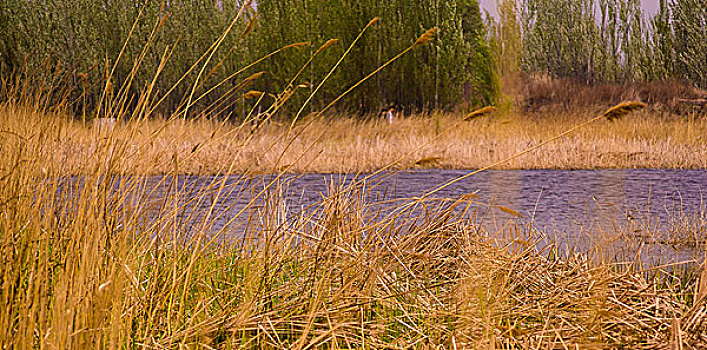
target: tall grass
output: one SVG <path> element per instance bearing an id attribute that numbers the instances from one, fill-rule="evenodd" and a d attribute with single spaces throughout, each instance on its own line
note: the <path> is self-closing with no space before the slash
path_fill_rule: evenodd
<path id="1" fill-rule="evenodd" d="M 150 168 L 123 155 L 131 151 L 122 140 L 131 134 L 129 124 L 106 136 L 85 130 L 100 146 L 91 156 L 103 161 L 76 177 L 66 176 L 61 163 L 45 161 L 54 140 L 80 128 L 66 128 L 66 121 L 13 108 L 10 113 L 3 113 L 0 234 L 2 239 L 0 338 L 6 347 L 25 348 L 145 347 L 154 348 L 309 348 L 313 347 L 426 348 L 442 345 L 448 348 L 627 347 L 660 348 L 682 344 L 684 349 L 705 346 L 704 292 L 695 273 L 671 276 L 667 270 L 652 273 L 550 248 L 536 250 L 538 234 L 511 221 L 504 232 L 486 232 L 479 221 L 474 197 L 418 200 L 418 204 L 400 207 L 393 215 L 378 212 L 364 195 L 371 184 L 361 180 L 345 185 L 332 185 L 320 203 L 303 213 L 289 212 L 282 196 L 287 184 L 277 180 L 243 190 L 239 174 L 225 172 L 197 187 L 179 183 L 182 160 L 176 156 L 166 177 L 148 177 Z M 241 195 L 240 190 L 258 198 L 237 214 L 223 198 Z M 133 163 L 129 177 L 117 176 L 112 170 L 128 166 Z M 83 157 L 72 153 L 66 159 Z"/>
<path id="2" fill-rule="evenodd" d="M 57 89 L 42 90 L 3 87 L 15 97 L 0 105 L 0 343 L 6 348 L 295 348 L 578 348 L 590 347 L 697 348 L 706 346 L 705 291 L 694 271 L 679 276 L 590 261 L 586 255 L 564 254 L 551 246 L 545 251 L 536 250 L 537 233 L 512 222 L 505 233 L 488 232 L 480 225 L 473 198 L 414 198 L 390 213 L 378 211 L 365 195 L 371 183 L 362 178 L 347 184 L 334 184 L 313 207 L 301 212 L 291 212 L 282 193 L 287 189 L 277 170 L 292 169 L 321 138 L 301 141 L 302 125 L 286 128 L 274 139 L 258 144 L 259 130 L 251 134 L 249 124 L 234 126 L 210 120 L 184 121 L 189 102 L 176 114 L 164 120 L 146 118 L 156 101 L 142 98 L 129 110 L 125 84 L 101 101 L 110 115 L 122 122 L 114 129 L 99 129 L 65 116 L 71 105 L 49 98 Z M 278 159 L 268 164 L 276 175 L 263 184 L 244 188 L 245 176 L 272 147 Z M 231 150 L 258 152 L 245 167 L 232 160 Z M 220 164 L 197 156 L 211 147 L 225 160 Z M 201 186 L 183 180 L 185 173 L 204 175 Z M 234 210 L 232 197 L 253 198 L 241 209 Z M 316 125 L 327 121 L 309 119 L 303 125 Z M 281 99 L 266 110 L 275 111 Z"/>
<path id="3" fill-rule="evenodd" d="M 239 124 L 204 118 L 190 120 L 157 118 L 117 124 L 111 142 L 122 142 L 126 149 L 120 161 L 113 161 L 113 171 L 122 174 L 131 174 L 137 167 L 147 174 L 167 174 L 173 171 L 175 158 L 183 174 L 212 174 L 230 171 L 239 173 L 306 172 L 330 173 L 357 172 L 371 172 L 384 168 L 400 170 L 422 168 L 478 169 L 538 144 L 572 127 L 580 120 L 597 112 L 593 107 L 569 112 L 559 111 L 525 114 L 500 111 L 468 121 L 458 114 L 418 115 L 397 118 L 393 124 L 377 119 L 361 120 L 357 117 L 339 116 L 304 121 L 290 131 L 290 124 L 273 120 L 252 132 L 251 123 Z M 664 117 L 654 111 L 645 111 L 614 122 L 602 121 L 584 128 L 558 142 L 547 145 L 538 151 L 499 165 L 503 169 L 565 169 L 638 168 L 699 169 L 707 166 L 707 140 L 702 136 L 707 130 L 704 119 L 691 117 Z M 44 167 L 55 166 L 64 174 L 79 174 L 91 171 L 105 161 L 95 156 L 108 142 L 107 133 L 101 133 L 98 127 L 60 116 L 44 116 L 5 106 L 0 108 L 4 115 L 22 115 L 23 120 L 37 120 L 33 123 L 51 122 L 63 132 L 55 138 L 47 140 L 45 155 L 37 161 Z M 7 131 L 7 123 L 18 123 L 8 117 L 0 122 Z"/>

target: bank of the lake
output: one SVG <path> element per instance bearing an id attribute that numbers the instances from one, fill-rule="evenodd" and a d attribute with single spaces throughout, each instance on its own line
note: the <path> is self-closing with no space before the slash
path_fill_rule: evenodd
<path id="1" fill-rule="evenodd" d="M 555 136 L 592 117 L 594 112 L 548 115 L 494 114 L 463 122 L 463 114 L 398 116 L 391 125 L 385 120 L 341 117 L 299 121 L 292 129 L 288 123 L 275 121 L 256 127 L 248 123 L 208 120 L 148 120 L 118 123 L 111 132 L 99 131 L 89 123 L 4 108 L 0 122 L 4 130 L 22 130 L 38 123 L 47 123 L 61 132 L 46 148 L 46 163 L 59 165 L 62 173 L 88 173 L 103 160 L 94 157 L 106 146 L 122 154 L 111 165 L 119 173 L 132 173 L 138 167 L 141 173 L 162 174 L 177 171 L 190 174 L 233 172 L 268 173 L 278 171 L 297 173 L 332 173 L 370 172 L 384 168 L 397 169 L 441 168 L 448 169 L 476 169 L 495 163 Z M 694 169 L 707 168 L 707 119 L 696 115 L 684 117 L 660 116 L 651 112 L 642 112 L 614 121 L 601 120 L 530 153 L 496 167 L 496 169 L 577 169 L 632 168 Z"/>

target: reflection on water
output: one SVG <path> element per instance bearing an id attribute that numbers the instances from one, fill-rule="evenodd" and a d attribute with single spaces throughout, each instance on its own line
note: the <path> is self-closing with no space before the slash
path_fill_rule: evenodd
<path id="1" fill-rule="evenodd" d="M 532 219 L 537 229 L 549 232 L 572 232 L 580 226 L 585 228 L 599 218 L 604 222 L 617 221 L 621 224 L 627 224 L 627 219 L 648 216 L 653 220 L 665 223 L 676 214 L 700 212 L 703 208 L 702 190 L 707 184 L 707 170 L 690 170 L 682 171 L 637 169 L 633 170 L 545 170 L 489 171 L 460 182 L 441 191 L 437 195 L 447 197 L 456 197 L 476 191 L 482 199 L 504 205 L 522 213 L 528 220 Z M 395 174 L 389 182 L 395 188 L 395 194 L 400 198 L 418 196 L 426 190 L 465 174 L 463 170 L 423 171 Z M 318 188 L 317 182 L 323 182 L 322 176 L 308 175 L 295 182 L 310 188 Z M 510 217 L 497 212 L 501 219 Z"/>
<path id="2" fill-rule="evenodd" d="M 564 249 L 600 246 L 618 256 L 641 253 L 651 257 L 687 258 L 697 256 L 706 229 L 702 191 L 707 183 L 707 170 L 670 170 L 630 169 L 626 170 L 533 170 L 487 171 L 444 188 L 433 196 L 443 198 L 459 198 L 476 192 L 477 218 L 489 232 L 500 232 L 511 226 L 553 237 Z M 329 186 L 363 179 L 365 175 L 337 175 L 305 174 L 301 175 L 286 175 L 281 188 L 269 187 L 272 176 L 243 179 L 238 177 L 222 178 L 206 177 L 150 178 L 144 186 L 153 189 L 149 194 L 152 211 L 156 213 L 172 207 L 180 210 L 176 217 L 187 225 L 191 222 L 200 222 L 204 215 L 212 215 L 216 218 L 208 229 L 216 231 L 223 229 L 236 233 L 246 225 L 253 210 L 269 204 L 263 200 L 251 201 L 260 190 L 270 193 L 280 191 L 290 215 L 313 210 L 331 190 Z M 382 216 L 410 198 L 418 196 L 468 172 L 459 170 L 425 170 L 377 175 L 366 181 L 363 199 L 369 203 L 378 203 L 376 211 Z M 160 199 L 168 192 L 180 191 L 184 203 L 169 203 Z M 522 219 L 515 218 L 507 211 L 499 210 L 493 204 L 504 206 L 522 214 Z M 196 196 L 209 185 L 214 188 L 211 196 Z"/>
<path id="3" fill-rule="evenodd" d="M 603 255 L 632 256 L 640 251 L 643 257 L 661 258 L 667 256 L 679 260 L 700 256 L 707 225 L 702 191 L 707 185 L 707 170 L 681 170 L 627 169 L 623 170 L 510 170 L 484 172 L 450 186 L 435 194 L 439 198 L 457 198 L 472 193 L 478 194 L 480 220 L 489 232 L 498 232 L 508 228 L 509 223 L 518 224 L 525 230 L 537 231 L 552 238 L 566 249 L 570 247 L 581 248 L 601 247 Z M 416 197 L 427 191 L 467 173 L 459 170 L 425 170 L 421 171 L 396 173 L 385 179 L 372 193 L 386 191 L 388 198 L 401 199 Z M 303 175 L 290 182 L 294 193 L 325 193 L 327 183 L 352 179 L 328 175 Z M 489 204 L 498 204 L 512 209 L 522 214 L 523 218 L 517 219 L 505 211 L 495 209 Z M 305 195 L 294 201 L 311 201 L 321 197 L 312 198 Z"/>

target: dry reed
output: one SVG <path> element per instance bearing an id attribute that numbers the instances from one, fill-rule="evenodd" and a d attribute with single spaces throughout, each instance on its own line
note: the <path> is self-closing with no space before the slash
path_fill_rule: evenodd
<path id="1" fill-rule="evenodd" d="M 292 133 L 275 121 L 261 127 L 252 135 L 250 126 L 205 119 L 189 120 L 146 120 L 119 123 L 112 139 L 122 140 L 130 150 L 115 166 L 119 173 L 130 173 L 134 167 L 139 167 L 147 173 L 160 174 L 171 172 L 173 158 L 179 159 L 181 172 L 194 174 L 219 173 L 231 168 L 237 172 L 270 172 L 284 168 L 292 172 L 341 172 L 374 171 L 394 163 L 394 169 L 405 169 L 419 166 L 428 167 L 473 169 L 492 164 L 550 138 L 572 127 L 582 115 L 524 116 L 511 114 L 489 119 L 478 119 L 459 124 L 457 115 L 445 115 L 437 118 L 443 133 L 436 135 L 434 118 L 415 116 L 397 119 L 393 125 L 375 120 L 363 121 L 345 117 L 309 121 L 309 127 L 294 127 L 299 133 Z M 515 159 L 498 167 L 508 169 L 676 168 L 707 168 L 707 125 L 703 119 L 663 118 L 644 112 L 610 123 L 601 121 L 586 127 L 558 142 L 545 146 L 541 151 Z M 50 121 L 64 132 L 48 142 L 51 150 L 39 162 L 60 165 L 66 175 L 87 172 L 96 167 L 99 161 L 94 155 L 104 144 L 107 138 L 96 137 L 96 130 L 65 117 Z M 7 125 L 23 120 L 30 124 L 47 123 L 50 117 L 5 106 L 2 110 L 2 130 L 27 127 Z M 434 163 L 414 164 L 423 159 L 436 159 Z"/>
<path id="2" fill-rule="evenodd" d="M 644 103 L 635 101 L 630 101 L 624 102 L 610 108 L 605 112 L 601 115 L 610 121 L 613 121 L 621 118 L 632 112 L 640 110 L 648 106 Z"/>
<path id="3" fill-rule="evenodd" d="M 707 346 L 707 317 L 699 273 L 673 275 L 666 271 L 652 273 L 579 254 L 568 254 L 551 247 L 537 250 L 538 234 L 511 221 L 504 232 L 488 232 L 479 223 L 475 197 L 413 200 L 423 206 L 401 206 L 388 215 L 364 199 L 370 183 L 359 181 L 332 187 L 309 211 L 289 212 L 282 194 L 287 186 L 277 180 L 244 190 L 239 172 L 256 168 L 219 165 L 222 177 L 207 177 L 202 187 L 177 182 L 186 171 L 210 175 L 214 163 L 201 152 L 256 151 L 283 134 L 287 127 L 271 125 L 249 137 L 239 126 L 207 120 L 134 121 L 122 123 L 109 132 L 97 132 L 75 121 L 5 104 L 0 125 L 0 231 L 1 237 L 0 340 L 4 347 L 24 348 L 117 347 L 136 346 L 151 348 L 433 348 L 593 348 L 698 349 Z M 321 142 L 340 147 L 352 137 L 345 130 L 378 131 L 378 140 L 429 139 L 427 119 L 410 117 L 393 126 L 342 119 L 313 122 L 314 132 L 345 125 L 344 130 L 328 132 Z M 516 120 L 509 123 L 472 121 L 469 129 L 450 128 L 453 135 L 507 134 L 515 130 L 549 129 L 544 121 Z M 652 119 L 614 120 L 613 130 L 635 130 Z M 242 209 L 234 209 L 226 199 L 246 195 L 256 197 Z M 260 153 L 244 164 L 265 162 Z M 162 172 L 168 177 L 152 178 L 146 175 Z M 498 206 L 499 210 L 514 213 L 514 209 Z M 243 142 L 246 136 L 258 147 Z"/>

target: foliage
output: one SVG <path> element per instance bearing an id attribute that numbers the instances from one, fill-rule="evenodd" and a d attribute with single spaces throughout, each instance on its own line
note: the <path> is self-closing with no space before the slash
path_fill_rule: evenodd
<path id="1" fill-rule="evenodd" d="M 352 84 L 413 43 L 427 28 L 440 27 L 439 34 L 433 44 L 415 50 L 357 89 L 339 108 L 368 112 L 389 104 L 416 109 L 454 106 L 465 101 L 473 105 L 493 102 L 496 94 L 493 69 L 476 0 L 381 1 L 263 0 L 251 6 L 234 22 L 244 4 L 242 0 L 198 1 L 132 1 L 48 0 L 40 1 L 8 0 L 0 3 L 0 64 L 2 78 L 23 80 L 39 70 L 50 80 L 70 87 L 79 110 L 87 105 L 90 113 L 109 86 L 129 86 L 128 100 L 133 102 L 147 95 L 146 89 L 157 71 L 161 77 L 152 94 L 171 92 L 158 109 L 167 115 L 183 104 L 193 92 L 197 97 L 218 85 L 191 110 L 198 112 L 225 95 L 231 95 L 228 102 L 220 104 L 216 112 L 223 115 L 245 115 L 248 105 L 240 98 L 246 89 L 236 89 L 241 79 L 259 71 L 265 72 L 256 86 L 274 96 L 282 93 L 296 73 L 324 42 L 332 38 L 340 39 L 340 43 L 319 54 L 295 85 L 317 85 L 371 19 L 379 16 L 381 21 L 368 30 L 312 101 L 312 109 L 320 108 Z M 277 54 L 234 76 L 238 69 L 295 42 L 311 42 L 310 46 Z M 312 90 L 300 88 L 284 110 L 298 108 Z M 227 33 L 219 47 L 212 47 L 222 33 Z M 167 65 L 160 67 L 163 57 L 169 57 Z"/>
<path id="2" fill-rule="evenodd" d="M 316 48 L 330 38 L 340 38 L 342 45 L 328 51 L 315 61 L 309 72 L 309 81 L 315 84 L 321 80 L 370 19 L 377 17 L 382 19 L 368 31 L 327 83 L 317 103 L 321 104 L 338 94 L 342 88 L 359 80 L 415 41 L 427 28 L 439 27 L 439 35 L 433 44 L 414 51 L 402 58 L 401 62 L 390 67 L 358 89 L 346 105 L 349 109 L 365 111 L 388 104 L 419 108 L 452 106 L 465 99 L 473 104 L 494 102 L 496 92 L 487 71 L 491 63 L 487 46 L 483 39 L 483 25 L 476 0 L 441 1 L 437 0 L 413 1 L 404 0 L 386 1 L 375 0 L 359 1 L 289 0 L 283 1 L 264 0 L 259 2 L 259 26 L 255 37 L 257 50 L 262 54 L 274 50 L 282 43 L 304 41 L 312 42 L 311 50 L 301 53 L 298 60 L 291 56 L 274 58 L 266 67 L 278 78 L 268 82 L 281 89 L 286 85 L 287 80 L 310 56 Z M 465 91 L 465 84 L 469 84 L 472 88 Z"/>
<path id="3" fill-rule="evenodd" d="M 490 44 L 496 59 L 498 73 L 503 76 L 509 74 L 516 73 L 520 70 L 522 59 L 522 39 L 517 6 L 515 0 L 497 0 L 497 10 L 499 17 L 498 21 L 489 16 Z"/>
<path id="4" fill-rule="evenodd" d="M 661 0 L 658 13 L 650 19 L 643 13 L 639 0 L 522 0 L 520 4 L 520 15 L 515 19 L 522 30 L 522 56 L 523 68 L 526 72 L 593 83 L 600 82 L 626 82 L 668 80 L 681 80 L 700 87 L 707 87 L 707 8 L 703 0 Z M 500 5 L 500 22 L 490 21 L 494 26 L 491 33 L 492 45 L 497 47 L 496 53 L 501 61 L 512 60 L 514 53 L 518 50 L 515 37 L 504 32 L 514 29 L 514 15 L 506 9 L 513 8 L 512 1 L 503 1 Z M 502 64 L 500 70 L 507 70 Z"/>

